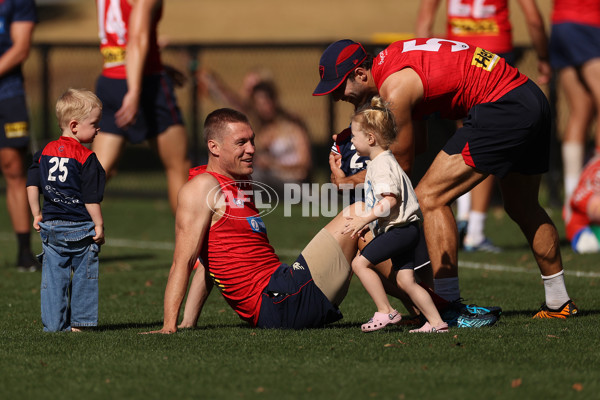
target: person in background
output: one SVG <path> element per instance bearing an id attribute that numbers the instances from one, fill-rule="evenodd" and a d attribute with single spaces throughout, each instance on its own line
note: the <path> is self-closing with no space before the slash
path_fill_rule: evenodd
<path id="1" fill-rule="evenodd" d="M 100 246 L 105 242 L 103 217 L 100 204 L 103 198 L 105 179 L 105 172 L 94 153 L 82 145 L 92 142 L 98 133 L 103 103 L 89 90 L 68 89 L 56 102 L 56 114 L 62 134 L 59 139 L 51 142 L 36 154 L 28 172 L 27 187 L 28 200 L 34 220 L 32 225 L 41 234 L 43 250 L 42 258 L 41 309 L 43 328 L 45 332 L 78 331 L 98 325 L 98 286 Z M 40 192 L 45 199 L 40 209 Z"/>
<path id="2" fill-rule="evenodd" d="M 16 265 L 19 271 L 37 271 L 40 267 L 39 261 L 33 256 L 30 243 L 31 221 L 27 201 L 25 158 L 30 141 L 29 120 L 26 102 L 23 77 L 21 66 L 29 55 L 34 28 L 37 20 L 34 0 L 5 0 L 0 3 L 0 170 L 6 182 L 6 202 L 13 229 L 16 235 L 18 248 Z"/>
<path id="3" fill-rule="evenodd" d="M 510 65 L 515 66 L 516 61 L 511 24 L 509 16 L 509 0 L 447 0 L 447 28 L 445 38 L 475 44 L 504 58 Z M 484 229 L 495 181 L 494 177 L 490 176 L 470 191 L 457 199 L 457 224 L 459 231 L 460 245 L 467 251 L 486 251 L 496 253 L 502 251 L 486 237 Z M 529 35 L 538 60 L 538 84 L 547 84 L 551 76 L 548 52 L 548 42 L 543 19 L 535 0 L 517 0 L 525 19 Z M 416 25 L 416 37 L 432 37 L 435 15 L 442 1 L 438 0 L 421 0 Z M 462 121 L 457 121 L 459 128 Z"/>
<path id="4" fill-rule="evenodd" d="M 593 137 L 596 153 L 600 152 L 600 124 L 597 119 L 600 114 L 600 2 L 596 0 L 554 0 L 551 17 L 550 58 L 552 67 L 556 70 L 560 88 L 565 97 L 568 110 L 568 117 L 561 147 L 563 166 L 564 192 L 564 205 L 569 205 L 571 196 L 577 185 L 585 159 L 585 147 L 590 127 L 595 115 L 596 123 Z"/>
<path id="5" fill-rule="evenodd" d="M 600 252 L 600 154 L 596 154 L 586 165 L 582 173 L 578 184 L 571 196 L 569 203 L 565 205 L 563 215 L 566 227 L 566 237 L 570 241 L 572 249 L 577 253 L 583 254 Z"/>
<path id="6" fill-rule="evenodd" d="M 286 111 L 279 102 L 277 90 L 273 83 L 264 81 L 256 84 L 251 91 L 250 102 L 251 108 L 258 120 L 256 139 L 256 152 L 254 156 L 254 166 L 253 179 L 271 185 L 279 194 L 283 193 L 283 188 L 286 183 L 293 183 L 298 184 L 308 181 L 312 168 L 311 145 L 306 126 L 302 120 Z"/>
<path id="7" fill-rule="evenodd" d="M 97 0 L 100 43 L 100 48 L 104 61 L 102 73 L 97 82 L 96 93 L 105 107 L 100 124 L 101 130 L 92 147 L 110 179 L 116 173 L 117 165 L 126 141 L 134 144 L 147 141 L 158 154 L 166 172 L 169 203 L 174 214 L 177 204 L 177 192 L 186 181 L 190 164 L 188 157 L 188 141 L 181 114 L 174 93 L 174 83 L 162 64 L 157 36 L 157 29 L 163 10 L 163 2 L 159 0 Z"/>

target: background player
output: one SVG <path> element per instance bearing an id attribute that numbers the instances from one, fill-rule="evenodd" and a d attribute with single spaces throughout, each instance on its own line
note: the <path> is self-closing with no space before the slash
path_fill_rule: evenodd
<path id="1" fill-rule="evenodd" d="M 570 197 L 578 182 L 585 158 L 585 147 L 589 130 L 595 115 L 597 120 L 593 138 L 597 153 L 600 148 L 600 124 L 597 119 L 600 114 L 600 2 L 596 0 L 554 0 L 551 18 L 552 26 L 550 45 L 550 58 L 552 65 L 558 72 L 558 80 L 566 101 L 569 112 L 562 144 L 562 151 L 565 206 L 569 203 Z"/>
<path id="2" fill-rule="evenodd" d="M 166 171 L 169 202 L 174 213 L 176 208 L 178 191 L 186 181 L 190 165 L 187 152 L 187 136 L 173 90 L 174 84 L 162 65 L 157 38 L 157 27 L 161 17 L 163 8 L 161 0 L 97 0 L 101 52 L 104 58 L 103 71 L 97 82 L 96 91 L 104 106 L 100 133 L 93 144 L 93 149 L 106 171 L 108 179 L 115 174 L 118 161 L 126 141 L 139 144 L 147 139 L 152 148 L 156 150 Z"/>
<path id="3" fill-rule="evenodd" d="M 30 246 L 30 214 L 27 203 L 25 159 L 29 142 L 29 123 L 21 65 L 28 57 L 36 19 L 36 8 L 33 0 L 5 0 L 0 3 L 0 169 L 6 183 L 6 199 L 13 229 L 16 234 L 18 246 L 17 266 L 20 271 L 37 271 L 41 265 L 32 254 Z"/>

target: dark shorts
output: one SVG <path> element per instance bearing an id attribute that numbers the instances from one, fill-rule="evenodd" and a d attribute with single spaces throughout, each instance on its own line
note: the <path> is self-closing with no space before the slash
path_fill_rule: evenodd
<path id="1" fill-rule="evenodd" d="M 102 118 L 100 122 L 100 131 L 123 136 L 131 143 L 136 144 L 156 137 L 167 130 L 170 126 L 184 124 L 174 93 L 173 82 L 166 73 L 144 77 L 139 110 L 135 123 L 126 129 L 118 128 L 115 122 L 115 114 L 121 107 L 123 98 L 127 91 L 126 79 L 115 79 L 99 76 L 96 86 L 96 94 L 103 103 Z"/>
<path id="2" fill-rule="evenodd" d="M 552 26 L 549 47 L 550 62 L 553 68 L 559 69 L 571 66 L 577 67 L 594 58 L 600 58 L 600 28 L 591 26 L 573 23 L 561 23 Z"/>
<path id="3" fill-rule="evenodd" d="M 29 134 L 29 122 L 25 97 L 23 96 L 18 96 L 8 99 L 0 100 L 0 148 L 12 148 L 19 149 L 27 147 L 30 139 Z"/>
<path id="4" fill-rule="evenodd" d="M 414 222 L 408 225 L 399 227 L 394 227 L 383 233 L 373 238 L 362 251 L 361 254 L 374 265 L 378 264 L 388 259 L 391 259 L 394 270 L 405 269 L 417 269 L 430 263 L 429 257 L 423 231 L 418 222 Z"/>
<path id="5" fill-rule="evenodd" d="M 301 329 L 308 328 L 318 328 L 341 319 L 342 315 L 338 308 L 332 304 L 314 282 L 304 257 L 300 255 L 291 267 L 283 263 L 273 274 L 267 286 L 262 294 L 262 302 L 257 327 L 266 328 Z"/>
<path id="6" fill-rule="evenodd" d="M 450 155 L 461 154 L 466 164 L 480 171 L 502 178 L 510 172 L 516 172 L 528 175 L 542 174 L 548 171 L 551 127 L 551 116 L 549 104 L 543 92 L 529 79 L 526 83 L 514 89 L 495 102 L 479 104 L 470 109 L 463 127 L 459 128 L 444 146 L 443 151 Z"/>

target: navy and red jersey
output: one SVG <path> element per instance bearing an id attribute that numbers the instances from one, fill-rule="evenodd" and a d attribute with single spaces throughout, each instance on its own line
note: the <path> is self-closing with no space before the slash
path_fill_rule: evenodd
<path id="1" fill-rule="evenodd" d="M 0 57 L 13 46 L 11 34 L 11 25 L 16 22 L 37 22 L 36 9 L 34 0 L 2 0 L 0 3 Z M 11 70 L 4 72 L 0 78 L 0 100 L 8 99 L 14 97 L 24 95 L 23 78 L 20 64 Z"/>
<path id="2" fill-rule="evenodd" d="M 132 7 L 130 3 L 126 0 L 96 0 L 97 7 L 100 43 L 100 48 L 104 61 L 102 75 L 114 79 L 126 79 L 125 57 L 128 38 L 129 20 Z M 157 27 L 162 15 L 162 1 L 159 10 L 153 17 L 151 23 L 148 53 L 144 67 L 144 75 L 148 75 L 160 73 L 163 69 L 161 61 L 158 42 Z"/>
<path id="3" fill-rule="evenodd" d="M 360 156 L 358 155 L 354 146 L 351 141 L 352 132 L 350 127 L 348 127 L 338 134 L 337 134 L 336 139 L 331 148 L 331 152 L 341 155 L 341 164 L 340 169 L 348 176 L 353 175 L 365 169 L 368 161 L 370 157 Z"/>
<path id="4" fill-rule="evenodd" d="M 217 173 L 206 171 L 206 165 L 190 169 L 190 179 L 202 173 L 211 174 L 219 183 L 219 187 L 225 209 L 220 219 L 210 227 L 202 247 L 200 256 L 215 284 L 219 289 L 227 302 L 243 320 L 248 321 L 252 326 L 256 326 L 262 302 L 262 294 L 275 270 L 282 264 L 269 242 L 265 226 L 253 201 L 250 191 L 250 181 L 236 181 Z M 214 194 L 219 196 L 219 190 L 215 190 Z"/>
<path id="5" fill-rule="evenodd" d="M 55 220 L 80 221 L 90 221 L 91 218 L 84 204 L 100 203 L 103 198 L 105 183 L 105 172 L 94 153 L 82 145 L 75 139 L 63 136 L 57 140 L 51 142 L 34 155 L 33 163 L 28 171 L 27 186 L 35 186 L 39 187 L 44 197 L 42 209 L 43 221 Z"/>
<path id="6" fill-rule="evenodd" d="M 512 39 L 512 28 L 509 17 L 508 0 L 447 0 L 447 39 L 462 41 L 469 43 L 474 43 L 483 48 L 497 54 L 509 53 L 513 50 Z"/>
<path id="7" fill-rule="evenodd" d="M 341 163 L 340 168 L 346 176 L 351 176 L 365 169 L 369 161 L 369 157 L 358 155 L 354 146 L 351 141 L 352 134 L 350 126 L 348 127 L 338 134 L 337 134 L 336 139 L 331 148 L 331 152 L 341 155 Z M 359 199 L 356 196 L 356 192 L 352 189 L 350 192 L 350 202 L 352 203 L 363 200 L 362 194 Z"/>
<path id="8" fill-rule="evenodd" d="M 419 119 L 437 112 L 443 118 L 456 120 L 466 117 L 469 109 L 478 104 L 494 102 L 510 91 L 526 82 L 529 79 L 515 68 L 508 65 L 504 59 L 486 50 L 466 43 L 436 38 L 421 38 L 393 43 L 377 55 L 373 63 L 372 74 L 378 90 L 391 74 L 410 67 L 420 76 L 424 89 L 424 99 L 413 108 L 413 119 Z"/>
<path id="9" fill-rule="evenodd" d="M 596 27 L 600 27 L 600 1 L 596 0 L 554 0 L 551 18 L 552 24 L 567 23 L 574 23 L 592 26 Z"/>

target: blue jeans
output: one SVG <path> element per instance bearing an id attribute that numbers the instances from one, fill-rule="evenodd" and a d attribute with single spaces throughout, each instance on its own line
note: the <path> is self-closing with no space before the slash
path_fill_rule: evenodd
<path id="1" fill-rule="evenodd" d="M 53 220 L 40 223 L 41 229 L 40 233 L 43 251 L 41 293 L 41 314 L 44 331 L 50 332 L 63 331 L 70 331 L 72 327 L 84 327 L 97 326 L 98 320 L 98 305 L 99 247 L 92 239 L 95 234 L 93 221 L 79 222 Z"/>

